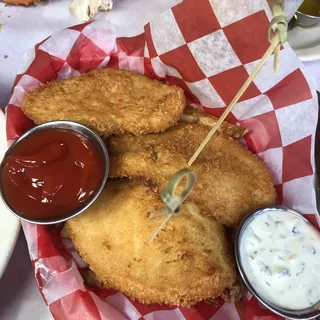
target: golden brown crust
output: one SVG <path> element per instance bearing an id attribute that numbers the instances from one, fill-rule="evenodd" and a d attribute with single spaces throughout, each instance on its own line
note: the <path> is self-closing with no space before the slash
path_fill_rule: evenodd
<path id="1" fill-rule="evenodd" d="M 132 133 L 133 134 L 144 134 L 154 132 L 162 132 L 179 121 L 185 105 L 185 97 L 182 89 L 175 86 L 170 86 L 156 80 L 152 80 L 147 77 L 125 70 L 102 69 L 93 70 L 86 74 L 59 82 L 55 81 L 40 85 L 37 89 L 31 91 L 24 97 L 22 111 L 37 124 L 55 120 L 70 120 L 82 123 L 95 130 L 101 135 Z"/>
<path id="2" fill-rule="evenodd" d="M 221 296 L 225 301 L 232 303 L 234 303 L 240 300 L 243 295 L 245 291 L 245 287 L 241 280 L 239 280 L 237 279 L 232 285 L 226 288 Z"/>
<path id="3" fill-rule="evenodd" d="M 128 296 L 145 304 L 158 303 L 173 305 L 189 306 L 205 299 L 219 296 L 223 293 L 225 288 L 231 286 L 236 278 L 236 268 L 232 252 L 225 235 L 224 227 L 208 217 L 201 215 L 197 206 L 189 202 L 184 204 L 179 215 L 172 218 L 153 243 L 149 244 L 152 235 L 165 218 L 161 216 L 152 219 L 148 218 L 150 212 L 160 209 L 162 205 L 158 195 L 145 185 L 125 179 L 110 181 L 96 202 L 82 214 L 68 221 L 65 226 L 75 246 L 84 260 L 90 265 L 90 269 L 95 273 L 97 280 L 106 286 L 118 289 Z"/>
<path id="4" fill-rule="evenodd" d="M 223 224 L 233 227 L 238 225 L 247 214 L 258 207 L 275 204 L 276 195 L 271 175 L 260 160 L 237 142 L 217 134 L 211 140 L 191 167 L 197 175 L 197 183 L 189 198 L 200 206 L 204 213 L 213 217 Z M 208 128 L 196 123 L 192 124 L 179 123 L 179 124 L 163 133 L 137 136 L 127 135 L 110 137 L 107 143 L 110 159 L 110 177 L 124 177 L 137 178 L 155 184 L 161 188 L 165 187 L 173 174 L 181 168 L 187 167 L 187 162 L 198 147 L 208 132 Z"/>
<path id="5" fill-rule="evenodd" d="M 214 126 L 219 119 L 206 113 L 197 108 L 190 105 L 186 105 L 184 112 L 181 117 L 181 122 L 188 123 L 198 123 L 205 126 L 210 128 Z M 236 125 L 229 124 L 228 122 L 224 121 L 218 129 L 217 132 L 224 135 L 234 138 L 239 138 L 244 136 L 248 131 L 247 129 Z"/>

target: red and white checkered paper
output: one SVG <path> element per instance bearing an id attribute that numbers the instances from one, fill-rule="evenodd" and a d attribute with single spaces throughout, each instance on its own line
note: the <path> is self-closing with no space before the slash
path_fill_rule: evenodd
<path id="1" fill-rule="evenodd" d="M 53 35 L 37 45 L 28 56 L 28 67 L 18 74 L 7 109 L 7 136 L 10 143 L 34 125 L 21 111 L 21 105 L 24 95 L 42 82 L 70 78 L 97 68 L 113 68 L 128 69 L 184 88 L 189 103 L 199 105 L 206 111 L 217 116 L 221 114 L 255 66 L 269 45 L 266 35 L 271 14 L 265 0 L 253 1 L 186 0 L 171 9 L 164 12 L 146 25 L 144 34 L 131 38 L 116 38 L 117 27 L 106 21 L 96 21 L 71 27 Z M 318 114 L 315 93 L 306 80 L 301 70 L 301 65 L 290 47 L 286 43 L 280 53 L 280 69 L 277 74 L 272 72 L 273 56 L 267 62 L 234 109 L 228 120 L 248 128 L 250 132 L 245 139 L 248 147 L 262 158 L 273 174 L 274 183 L 278 193 L 278 202 L 301 211 L 317 226 L 314 183 L 314 136 Z M 80 262 L 69 242 L 62 243 L 59 232 L 49 227 L 23 223 L 24 229 L 37 282 L 41 293 L 55 319 L 107 319 L 158 320 L 162 319 L 223 320 L 263 320 L 282 319 L 259 305 L 254 298 L 246 297 L 244 301 L 235 304 L 225 303 L 220 299 L 217 307 L 201 302 L 191 308 L 174 307 L 155 305 L 147 306 L 131 300 L 115 290 L 97 289 L 90 288 L 84 283 L 80 273 L 87 266 Z"/>

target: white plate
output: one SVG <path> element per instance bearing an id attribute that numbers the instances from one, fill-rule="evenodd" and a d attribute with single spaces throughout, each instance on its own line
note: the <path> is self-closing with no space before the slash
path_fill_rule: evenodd
<path id="1" fill-rule="evenodd" d="M 20 229 L 20 220 L 13 215 L 6 207 L 2 200 L 0 198 L 0 279 L 8 263 L 14 248 Z M 3 156 L 6 151 L 7 147 L 5 128 L 5 117 L 3 113 L 0 108 L 0 160 L 2 160 Z"/>
<path id="2" fill-rule="evenodd" d="M 315 60 L 320 59 L 320 24 L 316 25 L 316 26 L 309 28 L 296 27 L 292 30 L 288 32 L 288 42 L 295 52 L 301 61 L 311 61 Z"/>

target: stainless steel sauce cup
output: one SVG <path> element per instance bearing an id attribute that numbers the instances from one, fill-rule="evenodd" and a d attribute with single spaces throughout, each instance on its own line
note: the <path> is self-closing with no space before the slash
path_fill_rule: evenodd
<path id="1" fill-rule="evenodd" d="M 306 27 L 305 28 L 314 26 L 320 23 L 320 16 L 314 16 L 310 15 L 297 11 L 296 13 L 291 20 L 290 23 L 291 28 L 293 28 L 297 26 L 304 27 Z"/>
<path id="2" fill-rule="evenodd" d="M 20 142 L 24 140 L 33 134 L 42 131 L 50 129 L 61 129 L 70 130 L 77 133 L 81 134 L 91 141 L 97 150 L 100 154 L 103 160 L 104 166 L 103 171 L 103 175 L 101 178 L 101 182 L 99 187 L 89 200 L 82 206 L 71 213 L 65 216 L 56 218 L 46 219 L 33 219 L 22 216 L 7 202 L 2 191 L 2 186 L 0 186 L 0 195 L 2 199 L 8 208 L 14 215 L 23 220 L 33 223 L 46 225 L 51 224 L 59 223 L 65 221 L 78 215 L 84 211 L 95 201 L 102 191 L 107 180 L 109 171 L 109 156 L 105 145 L 101 137 L 92 130 L 82 124 L 70 121 L 51 121 L 35 127 L 28 131 L 15 141 L 7 151 L 4 157 L 4 159 L 10 155 L 13 152 Z M 3 161 L 0 166 L 0 175 L 3 169 Z"/>
<path id="3" fill-rule="evenodd" d="M 271 206 L 262 208 L 255 211 L 250 214 L 244 219 L 239 228 L 236 235 L 234 248 L 236 261 L 240 274 L 245 284 L 252 295 L 256 297 L 256 299 L 266 307 L 275 313 L 281 316 L 291 319 L 311 319 L 320 316 L 320 301 L 315 305 L 309 308 L 301 310 L 296 310 L 286 309 L 278 306 L 268 301 L 261 296 L 254 288 L 251 284 L 246 274 L 246 272 L 243 266 L 241 254 L 241 243 L 244 232 L 256 216 L 264 214 L 271 211 L 276 211 L 280 210 L 289 212 L 300 217 L 310 224 L 308 220 L 303 217 L 303 215 L 296 211 L 282 206 Z"/>

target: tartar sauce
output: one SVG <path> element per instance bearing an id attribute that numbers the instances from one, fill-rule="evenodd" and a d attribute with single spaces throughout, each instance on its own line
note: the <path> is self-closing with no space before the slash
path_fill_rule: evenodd
<path id="1" fill-rule="evenodd" d="M 311 307 L 320 301 L 320 236 L 318 231 L 301 217 L 292 213 L 282 210 L 270 210 L 255 217 L 247 226 L 240 240 L 240 257 L 242 264 L 243 270 L 252 286 L 261 298 L 279 307 L 291 310 L 302 310 Z"/>

